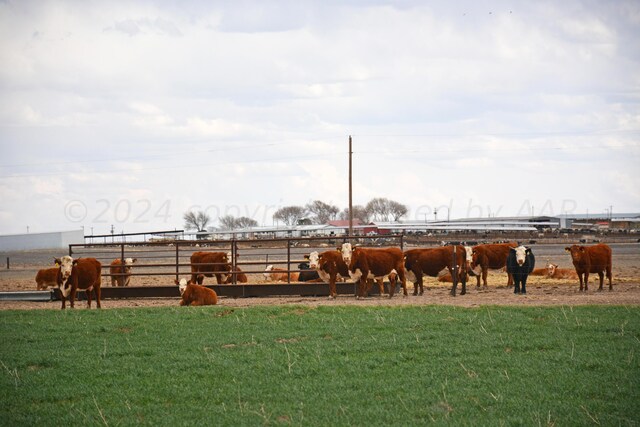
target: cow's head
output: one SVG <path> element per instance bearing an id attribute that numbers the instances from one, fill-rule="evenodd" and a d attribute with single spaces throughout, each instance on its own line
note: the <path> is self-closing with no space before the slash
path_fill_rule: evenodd
<path id="1" fill-rule="evenodd" d="M 352 257 L 353 249 L 351 243 L 344 243 L 340 249 L 339 250 L 341 251 L 342 257 L 346 264 L 349 265 Z"/>
<path id="2" fill-rule="evenodd" d="M 179 287 L 180 294 L 182 295 L 185 291 L 187 287 L 188 283 L 186 279 L 183 278 L 179 280 L 181 281 L 175 280 L 175 284 Z"/>
<path id="3" fill-rule="evenodd" d="M 547 272 L 548 276 L 553 276 L 555 273 L 558 267 L 558 265 L 557 264 L 549 263 L 547 266 Z"/>
<path id="4" fill-rule="evenodd" d="M 586 246 L 573 245 L 570 247 L 566 247 L 565 250 L 566 251 L 570 253 L 573 261 L 576 262 L 581 262 L 586 252 Z"/>
<path id="5" fill-rule="evenodd" d="M 515 251 L 516 257 L 516 262 L 521 266 L 525 263 L 526 259 L 527 253 L 530 250 L 524 246 L 519 246 L 511 249 Z"/>
<path id="6" fill-rule="evenodd" d="M 274 267 L 273 265 L 268 265 L 265 270 L 263 274 L 263 275 L 267 281 L 268 280 L 271 278 L 271 274 L 270 274 Z"/>
<path id="7" fill-rule="evenodd" d="M 55 264 L 60 267 L 60 273 L 63 283 L 72 275 L 73 266 L 77 264 L 78 260 L 74 260 L 71 256 L 64 256 L 59 259 L 55 259 Z"/>
<path id="8" fill-rule="evenodd" d="M 124 264 L 125 265 L 124 272 L 128 274 L 129 273 L 131 272 L 131 268 L 133 265 L 137 260 L 136 258 L 126 258 Z"/>
<path id="9" fill-rule="evenodd" d="M 309 262 L 309 265 L 311 269 L 317 269 L 319 268 L 319 264 L 320 258 L 318 251 L 314 251 L 309 254 L 308 258 Z"/>

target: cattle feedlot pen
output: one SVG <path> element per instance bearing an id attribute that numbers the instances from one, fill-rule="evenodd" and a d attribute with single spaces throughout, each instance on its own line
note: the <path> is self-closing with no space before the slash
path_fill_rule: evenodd
<path id="1" fill-rule="evenodd" d="M 211 264 L 192 264 L 189 259 L 194 252 L 223 252 L 231 255 L 229 261 L 234 270 L 239 266 L 245 274 L 262 274 L 268 264 L 282 266 L 285 273 L 296 273 L 302 271 L 297 268 L 298 264 L 305 262 L 304 256 L 314 250 L 323 251 L 337 248 L 341 243 L 349 241 L 364 246 L 397 246 L 403 250 L 405 235 L 379 235 L 378 236 L 289 238 L 252 240 L 234 239 L 223 241 L 189 241 L 98 244 L 69 244 L 69 254 L 75 258 L 90 257 L 98 259 L 103 265 L 103 273 L 102 298 L 174 297 L 179 295 L 177 287 L 173 283 L 173 278 L 190 277 L 192 266 L 211 265 Z M 288 274 L 286 284 L 237 284 L 237 275 L 232 275 L 232 284 L 217 284 L 215 277 L 205 280 L 205 286 L 215 290 L 221 296 L 241 297 L 283 295 L 320 296 L 328 295 L 328 285 L 324 283 L 294 283 Z M 136 258 L 137 262 L 128 276 L 174 276 L 165 286 L 137 286 L 115 287 L 105 285 L 110 262 L 117 258 L 122 262 L 127 258 Z M 338 294 L 353 294 L 355 285 L 351 283 L 340 283 L 337 288 Z M 221 268 L 198 272 L 202 274 L 226 273 L 222 268 L 222 264 L 213 264 Z M 59 290 L 53 289 L 53 295 L 57 298 Z M 122 276 L 128 273 L 115 273 L 114 276 Z"/>

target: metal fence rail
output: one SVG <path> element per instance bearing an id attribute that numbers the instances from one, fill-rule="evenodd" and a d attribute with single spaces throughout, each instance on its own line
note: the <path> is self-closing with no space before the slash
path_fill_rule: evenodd
<path id="1" fill-rule="evenodd" d="M 254 240 L 234 239 L 226 241 L 193 241 L 155 242 L 75 244 L 69 245 L 69 255 L 75 258 L 93 257 L 102 263 L 103 277 L 134 276 L 174 276 L 177 281 L 182 276 L 192 276 L 192 267 L 213 264 L 191 264 L 191 257 L 194 252 L 224 252 L 230 255 L 229 262 L 234 270 L 239 267 L 244 274 L 262 275 L 268 265 L 273 265 L 288 273 L 287 283 L 291 284 L 291 273 L 298 273 L 305 270 L 299 268 L 299 264 L 306 262 L 305 256 L 314 251 L 320 252 L 336 248 L 347 241 L 365 246 L 379 247 L 395 246 L 404 247 L 404 235 L 375 235 L 352 237 L 317 237 L 266 239 Z M 118 260 L 123 264 L 127 258 L 136 258 L 130 273 L 125 273 L 122 266 L 118 266 L 112 275 L 110 271 L 111 261 Z M 214 269 L 198 272 L 202 274 L 228 273 L 227 271 Z M 232 274 L 232 283 L 236 286 L 237 276 Z M 265 292 L 261 290 L 248 292 L 249 294 Z M 105 284 L 103 278 L 103 289 L 109 289 Z"/>

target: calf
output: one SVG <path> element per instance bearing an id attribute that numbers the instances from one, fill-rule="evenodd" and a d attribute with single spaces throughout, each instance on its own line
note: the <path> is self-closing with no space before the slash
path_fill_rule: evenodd
<path id="1" fill-rule="evenodd" d="M 480 288 L 480 279 L 482 276 L 483 287 L 487 289 L 487 277 L 489 269 L 500 269 L 505 267 L 507 257 L 511 248 L 518 247 L 517 243 L 513 242 L 509 243 L 478 245 L 473 247 L 472 250 L 470 270 L 477 276 L 477 288 Z M 508 272 L 508 280 L 507 287 L 513 286 L 513 279 Z"/>
<path id="2" fill-rule="evenodd" d="M 535 258 L 531 249 L 524 246 L 519 246 L 515 248 L 510 248 L 506 263 L 507 272 L 513 276 L 515 294 L 526 294 L 526 283 L 528 275 L 534 270 L 535 264 Z"/>
<path id="3" fill-rule="evenodd" d="M 597 273 L 600 279 L 599 292 L 603 289 L 604 272 L 609 280 L 609 290 L 612 290 L 612 255 L 611 248 L 605 244 L 598 244 L 591 247 L 575 245 L 565 248 L 566 252 L 570 252 L 574 266 L 580 282 L 580 291 L 583 291 L 583 280 L 584 282 L 584 290 L 588 291 L 588 283 L 589 273 Z"/>
<path id="4" fill-rule="evenodd" d="M 175 279 L 175 283 L 179 286 L 181 297 L 180 306 L 193 306 L 216 305 L 218 300 L 217 295 L 215 291 L 204 286 L 193 283 L 191 281 L 187 282 L 184 278 L 179 281 Z"/>
<path id="5" fill-rule="evenodd" d="M 275 282 L 283 282 L 298 281 L 299 277 L 299 273 L 295 272 L 290 273 L 285 269 L 275 267 L 272 265 L 268 265 L 265 270 L 263 274 L 266 281 Z"/>
<path id="6" fill-rule="evenodd" d="M 442 270 L 446 268 L 449 272 L 453 285 L 450 293 L 455 297 L 458 280 L 462 283 L 461 295 L 466 294 L 466 282 L 467 278 L 466 263 L 466 252 L 464 246 L 442 246 L 444 247 L 417 249 L 413 249 L 409 250 L 404 253 L 404 266 L 407 272 L 407 277 L 414 282 L 414 291 L 413 295 L 423 295 L 423 275 L 437 277 Z M 456 280 L 452 280 L 454 276 Z"/>
<path id="7" fill-rule="evenodd" d="M 45 290 L 49 287 L 58 287 L 58 276 L 60 268 L 55 266 L 54 268 L 42 269 L 37 272 L 35 279 L 37 286 L 37 290 Z"/>
<path id="8" fill-rule="evenodd" d="M 218 284 L 225 283 L 231 271 L 231 266 L 228 254 L 223 252 L 207 252 L 199 251 L 192 254 L 190 259 L 191 261 L 191 282 L 194 283 L 202 284 L 205 276 L 207 277 L 211 277 L 215 276 Z"/>
<path id="9" fill-rule="evenodd" d="M 549 263 L 546 269 L 547 274 L 545 275 L 549 278 L 558 279 L 571 279 L 578 280 L 578 275 L 575 270 L 559 268 L 557 264 Z"/>
<path id="10" fill-rule="evenodd" d="M 358 282 L 357 297 L 364 298 L 368 292 L 372 284 L 368 279 L 382 279 L 386 276 L 390 278 L 389 297 L 393 297 L 398 277 L 400 278 L 403 289 L 403 294 L 407 296 L 406 278 L 404 264 L 404 255 L 400 248 L 395 247 L 378 249 L 357 247 L 352 249 L 351 244 L 345 243 L 342 247 L 343 260 L 349 265 L 349 273 L 352 279 Z"/>
<path id="11" fill-rule="evenodd" d="M 125 258 L 124 268 L 122 265 L 122 260 L 118 258 L 113 260 L 110 265 L 111 286 L 128 286 L 130 282 L 131 274 L 131 266 L 138 260 L 135 258 Z"/>
<path id="12" fill-rule="evenodd" d="M 236 283 L 247 283 L 248 279 L 245 273 L 244 274 L 240 268 L 241 267 L 235 266 L 237 267 L 232 267 L 232 274 L 230 274 L 225 282 L 225 284 L 232 284 L 233 282 L 234 276 L 236 280 Z"/>
<path id="13" fill-rule="evenodd" d="M 91 308 L 91 296 L 92 290 L 95 290 L 97 308 L 101 308 L 100 294 L 101 278 L 101 263 L 94 258 L 82 258 L 74 260 L 71 256 L 65 256 L 60 259 L 56 259 L 56 264 L 60 265 L 57 281 L 61 294 L 62 304 L 62 309 L 65 309 L 67 296 L 70 300 L 70 307 L 74 308 L 76 293 L 78 289 L 86 290 L 88 308 Z"/>

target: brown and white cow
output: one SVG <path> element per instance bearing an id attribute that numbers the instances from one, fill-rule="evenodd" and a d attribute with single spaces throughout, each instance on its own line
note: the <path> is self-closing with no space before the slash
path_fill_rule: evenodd
<path id="1" fill-rule="evenodd" d="M 235 275 L 236 280 L 236 283 L 247 283 L 248 281 L 247 275 L 237 266 L 234 267 L 232 267 L 232 274 L 230 274 L 225 282 L 225 284 L 229 284 L 233 283 L 233 279 Z"/>
<path id="2" fill-rule="evenodd" d="M 546 275 L 548 278 L 559 279 L 570 279 L 577 280 L 579 277 L 575 270 L 569 269 L 559 268 L 557 264 L 549 263 L 546 269 Z"/>
<path id="3" fill-rule="evenodd" d="M 58 276 L 60 268 L 59 266 L 54 268 L 40 269 L 37 273 L 35 279 L 37 286 L 37 290 L 45 290 L 49 287 L 58 287 Z"/>
<path id="4" fill-rule="evenodd" d="M 228 254 L 224 252 L 209 252 L 200 251 L 192 253 L 191 258 L 191 282 L 193 283 L 202 284 L 205 276 L 207 277 L 211 277 L 215 276 L 218 284 L 223 284 L 227 279 L 231 271 L 231 266 Z"/>
<path id="5" fill-rule="evenodd" d="M 275 267 L 272 265 L 268 265 L 265 270 L 263 274 L 266 281 L 273 282 L 297 282 L 299 277 L 299 272 L 292 272 L 290 273 L 285 269 Z"/>
<path id="6" fill-rule="evenodd" d="M 597 273 L 600 280 L 599 291 L 603 289 L 604 274 L 606 273 L 609 283 L 609 290 L 612 290 L 612 255 L 611 248 L 605 244 L 599 244 L 592 246 L 585 246 L 573 245 L 564 249 L 571 254 L 572 259 L 575 269 L 580 281 L 580 291 L 583 291 L 583 277 L 584 279 L 584 290 L 588 291 L 588 283 L 589 273 Z"/>
<path id="7" fill-rule="evenodd" d="M 309 255 L 309 261 L 310 267 L 317 270 L 319 276 L 322 281 L 329 284 L 330 299 L 335 299 L 337 295 L 336 286 L 336 281 L 344 281 L 351 278 L 348 266 L 344 261 L 340 250 L 329 250 L 319 254 L 316 250 Z M 376 278 L 380 295 L 384 295 L 384 282 L 383 278 Z M 395 280 L 395 274 L 391 274 L 389 278 Z M 367 279 L 372 282 L 368 284 L 369 289 L 372 285 L 373 279 Z"/>
<path id="8" fill-rule="evenodd" d="M 396 247 L 386 248 L 367 248 L 357 247 L 353 248 L 349 242 L 342 245 L 342 253 L 343 259 L 349 266 L 349 273 L 352 279 L 358 283 L 357 297 L 363 298 L 367 295 L 372 283 L 367 279 L 383 279 L 388 276 L 390 281 L 389 292 L 389 298 L 393 297 L 398 277 L 400 278 L 403 289 L 403 294 L 407 296 L 406 278 L 404 264 L 404 255 L 401 249 Z"/>
<path id="9" fill-rule="evenodd" d="M 450 293 L 455 297 L 458 280 L 462 283 L 461 295 L 466 294 L 467 269 L 466 268 L 466 252 L 464 246 L 447 246 L 434 248 L 412 249 L 405 251 L 404 256 L 404 264 L 407 276 L 410 281 L 414 282 L 414 291 L 413 295 L 423 295 L 423 275 L 437 277 L 442 270 L 446 268 L 451 276 L 453 285 Z M 456 277 L 455 282 L 452 277 Z"/>
<path id="10" fill-rule="evenodd" d="M 70 302 L 70 307 L 74 309 L 74 305 L 77 289 L 86 290 L 88 308 L 91 308 L 91 295 L 93 290 L 95 290 L 97 308 L 101 308 L 100 294 L 101 278 L 101 263 L 94 258 L 80 258 L 75 260 L 70 256 L 65 256 L 60 259 L 56 259 L 56 264 L 60 265 L 57 281 L 58 286 L 60 290 L 62 302 L 62 309 L 66 308 L 66 299 L 69 298 Z"/>
<path id="11" fill-rule="evenodd" d="M 179 286 L 181 297 L 180 306 L 193 306 L 216 305 L 218 301 L 217 295 L 215 291 L 204 286 L 192 283 L 191 281 L 187 282 L 184 278 L 179 281 L 175 279 L 175 283 Z"/>
<path id="12" fill-rule="evenodd" d="M 124 264 L 124 268 L 122 265 L 122 260 L 118 258 L 113 260 L 110 265 L 111 286 L 128 286 L 130 282 L 131 275 L 131 271 L 132 265 L 138 260 L 135 258 L 126 258 Z"/>
<path id="13" fill-rule="evenodd" d="M 337 294 L 336 287 L 336 281 L 350 278 L 348 266 L 343 259 L 342 254 L 337 250 L 329 250 L 321 253 L 315 251 L 310 253 L 309 260 L 310 268 L 317 270 L 319 276 L 322 281 L 329 284 L 330 298 L 336 298 Z"/>
<path id="14" fill-rule="evenodd" d="M 489 269 L 500 269 L 505 267 L 507 259 L 510 249 L 519 246 L 514 242 L 509 243 L 477 245 L 472 248 L 472 256 L 470 268 L 477 277 L 477 288 L 480 288 L 480 279 L 482 276 L 483 287 L 487 289 L 487 277 Z M 509 273 L 507 287 L 513 286 L 513 279 Z"/>

